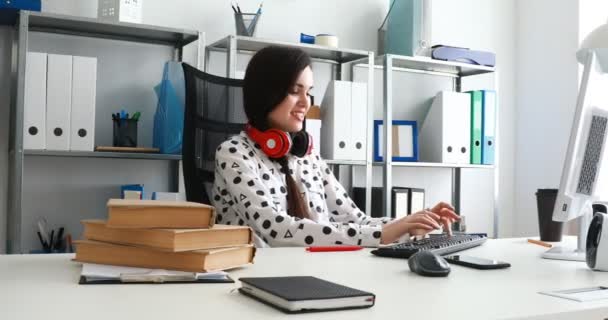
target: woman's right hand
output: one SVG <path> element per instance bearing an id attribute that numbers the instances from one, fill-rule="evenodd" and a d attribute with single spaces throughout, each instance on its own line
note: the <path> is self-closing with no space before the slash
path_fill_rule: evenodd
<path id="1" fill-rule="evenodd" d="M 437 221 L 440 221 L 440 216 L 430 211 L 425 210 L 395 220 L 383 226 L 381 241 L 381 244 L 389 244 L 394 242 L 405 234 L 409 234 L 413 236 L 420 235 L 424 235 L 432 231 L 441 229 L 441 227 Z"/>

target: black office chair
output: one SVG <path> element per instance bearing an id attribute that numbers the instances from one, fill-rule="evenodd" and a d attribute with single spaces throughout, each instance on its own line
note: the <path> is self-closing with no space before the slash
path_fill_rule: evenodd
<path id="1" fill-rule="evenodd" d="M 243 129 L 247 119 L 243 107 L 242 80 L 219 77 L 201 71 L 183 62 L 186 95 L 182 155 L 184 182 L 187 200 L 200 203 L 210 204 L 211 187 L 214 179 L 215 153 L 218 146 L 231 136 L 237 134 Z"/>

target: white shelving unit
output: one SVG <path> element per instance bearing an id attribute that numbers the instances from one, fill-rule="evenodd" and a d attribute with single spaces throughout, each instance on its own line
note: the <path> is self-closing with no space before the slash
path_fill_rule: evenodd
<path id="1" fill-rule="evenodd" d="M 24 218 L 22 205 L 24 200 L 30 198 L 24 194 L 24 163 L 26 158 L 37 163 L 45 163 L 38 158 L 43 157 L 53 163 L 58 163 L 54 158 L 84 159 L 80 161 L 91 159 L 129 159 L 171 161 L 169 175 L 173 176 L 177 187 L 177 160 L 181 159 L 180 155 L 133 153 L 99 152 L 28 150 L 23 149 L 24 100 L 25 92 L 24 78 L 27 53 L 32 38 L 30 33 L 41 33 L 58 35 L 77 36 L 79 41 L 86 38 L 116 40 L 135 43 L 168 46 L 173 48 L 171 59 L 181 62 L 185 46 L 198 40 L 197 58 L 203 46 L 204 38 L 201 32 L 196 31 L 120 22 L 107 22 L 89 18 L 25 11 L 20 11 L 14 26 L 13 47 L 13 89 L 11 103 L 11 121 L 9 155 L 9 185 L 7 239 L 7 249 L 9 253 L 19 253 L 27 250 L 22 243 L 26 232 L 31 236 L 32 230 L 26 230 L 22 222 Z M 52 208 L 57 212 L 61 212 L 62 208 Z M 56 184 L 60 186 L 62 182 L 57 180 Z M 65 195 L 68 199 L 73 196 Z M 199 60 L 196 64 L 201 65 Z"/>
<path id="2" fill-rule="evenodd" d="M 498 91 L 496 72 L 496 68 L 455 62 L 441 61 L 423 57 L 412 57 L 386 54 L 376 58 L 375 65 L 383 69 L 383 123 L 393 123 L 393 92 L 400 87 L 393 80 L 393 72 L 398 71 L 419 74 L 442 76 L 452 79 L 452 90 L 459 92 L 462 88 L 462 78 L 489 73 L 493 73 L 495 78 L 495 85 L 494 90 Z M 374 164 L 383 166 L 383 201 L 386 209 L 391 207 L 391 190 L 393 181 L 392 176 L 393 167 L 411 167 L 450 168 L 452 172 L 451 202 L 457 212 L 460 212 L 461 184 L 461 169 L 465 168 L 472 169 L 489 169 L 494 170 L 494 238 L 498 233 L 498 178 L 499 148 L 500 144 L 498 134 L 498 111 L 496 121 L 497 125 L 495 141 L 495 165 L 478 165 L 408 162 L 393 162 L 391 157 L 387 155 L 388 146 L 392 145 L 391 126 L 384 126 L 384 153 L 383 157 L 386 161 Z"/>

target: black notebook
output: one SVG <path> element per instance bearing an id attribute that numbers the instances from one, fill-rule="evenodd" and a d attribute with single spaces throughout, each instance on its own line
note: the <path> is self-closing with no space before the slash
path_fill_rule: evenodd
<path id="1" fill-rule="evenodd" d="M 295 276 L 291 277 L 268 277 L 240 278 L 242 286 L 239 290 L 241 293 L 288 313 L 314 312 L 372 307 L 375 302 L 375 295 L 371 293 L 355 289 L 310 276 Z"/>

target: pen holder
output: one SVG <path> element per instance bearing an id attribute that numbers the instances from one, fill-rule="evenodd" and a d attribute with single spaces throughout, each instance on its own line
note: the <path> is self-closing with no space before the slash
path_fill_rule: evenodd
<path id="1" fill-rule="evenodd" d="M 58 249 L 54 249 L 50 251 L 47 251 L 43 249 L 34 249 L 29 251 L 29 254 L 49 254 L 62 253 L 66 253 L 65 250 Z"/>
<path id="2" fill-rule="evenodd" d="M 138 120 L 134 119 L 113 119 L 113 147 L 137 147 L 137 130 Z"/>
<path id="3" fill-rule="evenodd" d="M 262 13 L 255 14 L 257 13 L 234 13 L 235 20 L 236 32 L 237 35 L 248 36 L 253 37 L 255 33 L 257 24 Z"/>

